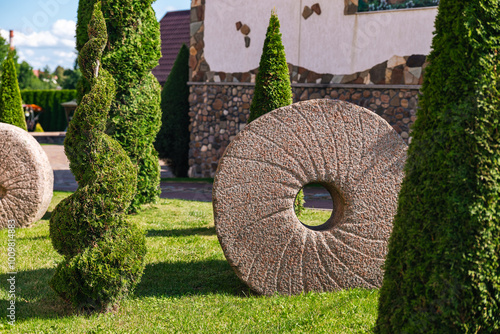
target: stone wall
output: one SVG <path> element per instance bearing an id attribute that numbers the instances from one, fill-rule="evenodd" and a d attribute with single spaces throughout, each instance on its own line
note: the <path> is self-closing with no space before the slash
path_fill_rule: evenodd
<path id="1" fill-rule="evenodd" d="M 244 128 L 249 114 L 250 105 L 254 92 L 254 83 L 208 83 L 190 82 L 190 114 L 191 122 L 190 129 L 191 135 L 189 157 L 189 177 L 214 177 L 218 162 L 224 151 L 236 134 Z M 407 143 L 409 136 L 410 128 L 416 118 L 416 111 L 420 85 L 365 85 L 361 84 L 341 85 L 293 84 L 294 102 L 312 99 L 337 99 L 354 103 L 369 109 L 385 119 L 402 137 Z"/>

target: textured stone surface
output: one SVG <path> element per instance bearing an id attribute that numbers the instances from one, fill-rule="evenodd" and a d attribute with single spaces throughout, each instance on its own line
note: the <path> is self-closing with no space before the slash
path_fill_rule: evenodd
<path id="1" fill-rule="evenodd" d="M 274 293 L 295 294 L 305 291 L 327 291 L 357 287 L 375 288 L 381 285 L 383 274 L 381 269 L 387 250 L 387 242 L 390 234 L 406 157 L 406 145 L 386 121 L 366 109 L 346 102 L 327 100 L 311 100 L 278 109 L 261 117 L 250 124 L 232 141 L 220 162 L 214 183 L 213 200 L 216 232 L 226 257 L 238 276 L 256 292 L 269 295 Z M 308 227 L 302 224 L 294 214 L 293 201 L 302 186 L 312 182 L 320 182 L 332 195 L 334 209 L 331 218 L 319 227 Z"/>
<path id="2" fill-rule="evenodd" d="M 17 127 L 0 122 L 0 228 L 6 228 L 8 220 L 15 220 L 18 227 L 27 227 L 43 217 L 51 201 L 53 188 L 53 172 L 47 157 L 40 145 L 29 133 Z"/>

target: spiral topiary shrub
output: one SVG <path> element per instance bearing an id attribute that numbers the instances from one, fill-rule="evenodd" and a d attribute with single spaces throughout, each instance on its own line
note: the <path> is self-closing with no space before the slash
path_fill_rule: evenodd
<path id="1" fill-rule="evenodd" d="M 441 0 L 435 23 L 435 33 L 429 58 L 430 64 L 426 69 L 419 106 L 405 169 L 406 174 L 399 196 L 398 209 L 388 247 L 383 284 L 380 295 L 376 333 L 500 333 L 500 110 L 500 0 L 475 0 L 467 1 Z"/>
<path id="2" fill-rule="evenodd" d="M 50 282 L 51 287 L 64 299 L 73 303 L 75 307 L 90 311 L 101 311 L 109 309 L 120 299 L 134 289 L 143 273 L 145 252 L 146 253 L 144 233 L 123 217 L 133 198 L 136 190 L 136 170 L 124 150 L 117 141 L 105 134 L 106 123 L 111 102 L 115 93 L 114 79 L 101 65 L 101 56 L 107 41 L 106 26 L 101 10 L 101 3 L 97 1 L 89 27 L 89 40 L 82 49 L 79 56 L 80 68 L 90 84 L 91 90 L 84 97 L 76 110 L 68 129 L 65 141 L 65 151 L 70 163 L 70 167 L 78 183 L 78 190 L 59 204 L 53 212 L 50 221 L 50 236 L 54 247 L 64 258 Z"/>
<path id="3" fill-rule="evenodd" d="M 8 57 L 3 63 L 2 79 L 0 89 L 0 122 L 1 122 L 17 126 L 27 131 L 27 127 L 24 114 L 19 86 L 16 71 L 15 64 L 13 58 L 13 53 L 11 52 Z"/>
<path id="4" fill-rule="evenodd" d="M 155 202 L 159 196 L 160 171 L 158 155 L 154 147 L 154 143 L 161 124 L 161 114 L 160 103 L 161 87 L 151 71 L 156 66 L 161 55 L 161 44 L 159 26 L 152 7 L 153 0 L 108 0 L 102 3 L 102 11 L 107 23 L 108 43 L 104 51 L 102 60 L 103 68 L 110 72 L 116 82 L 116 94 L 111 106 L 106 132 L 120 143 L 137 169 L 138 182 L 137 187 L 137 192 L 128 211 L 136 212 L 142 204 Z M 86 31 L 91 14 L 92 6 L 97 0 L 79 0 L 77 31 L 77 48 L 79 52 L 88 39 Z M 80 92 L 88 91 L 88 82 L 84 80 L 78 84 Z"/>

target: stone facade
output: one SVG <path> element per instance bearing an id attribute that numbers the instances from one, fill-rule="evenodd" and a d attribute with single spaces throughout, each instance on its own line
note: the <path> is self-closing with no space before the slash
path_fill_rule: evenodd
<path id="1" fill-rule="evenodd" d="M 213 177 L 215 173 L 220 158 L 231 141 L 245 126 L 248 118 L 250 105 L 254 92 L 254 86 L 251 82 L 247 84 L 213 83 L 191 83 L 191 93 L 189 98 L 191 106 L 190 116 L 191 122 L 190 128 L 191 138 L 189 155 L 190 177 Z M 361 85 L 332 85 L 292 84 L 294 102 L 316 99 L 336 99 L 351 102 L 367 108 L 380 116 L 387 121 L 407 143 L 411 126 L 416 118 L 416 111 L 420 86 Z"/>

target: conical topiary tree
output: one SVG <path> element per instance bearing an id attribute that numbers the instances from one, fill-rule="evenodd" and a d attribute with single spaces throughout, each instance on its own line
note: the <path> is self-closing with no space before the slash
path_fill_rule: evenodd
<path id="1" fill-rule="evenodd" d="M 186 45 L 183 44 L 178 54 L 171 71 L 163 88 L 161 98 L 162 120 L 162 126 L 157 136 L 155 147 L 159 154 L 160 158 L 166 160 L 169 164 L 175 176 L 180 177 L 186 177 L 189 167 L 188 160 L 190 136 L 189 127 L 190 122 L 189 111 L 189 88 L 187 84 L 189 80 L 189 51 Z"/>
<path id="2" fill-rule="evenodd" d="M 258 72 L 256 78 L 255 90 L 250 109 L 248 124 L 260 116 L 278 108 L 292 104 L 292 93 L 288 67 L 284 48 L 281 37 L 280 27 L 280 23 L 276 13 L 272 11 L 260 61 Z"/>
<path id="3" fill-rule="evenodd" d="M 248 123 L 265 114 L 278 108 L 289 105 L 293 103 L 292 92 L 287 62 L 284 47 L 282 43 L 279 18 L 273 9 L 271 16 L 265 39 L 256 80 L 254 96 L 251 103 Z M 302 189 L 296 197 L 295 204 L 295 211 L 298 216 L 304 211 L 304 197 Z"/>
<path id="4" fill-rule="evenodd" d="M 411 142 L 393 230 L 389 243 L 383 285 L 380 292 L 379 311 L 376 328 L 376 333 L 500 333 L 500 90 L 500 0 L 477 0 L 465 1 L 441 0 L 435 24 L 435 33 L 429 58 L 430 64 L 426 69 L 419 108 Z"/>
<path id="5" fill-rule="evenodd" d="M 52 214 L 50 221 L 50 235 L 54 248 L 64 257 L 50 282 L 51 287 L 64 299 L 74 304 L 77 308 L 92 311 L 102 311 L 111 308 L 117 301 L 131 292 L 140 280 L 144 267 L 144 259 L 146 251 L 144 233 L 135 225 L 125 219 L 124 214 L 133 198 L 137 182 L 135 169 L 126 153 L 117 141 L 105 134 L 106 123 L 109 109 L 115 93 L 114 79 L 101 65 L 100 59 L 107 41 L 106 26 L 101 10 L 101 2 L 97 2 L 89 27 L 89 40 L 81 50 L 79 56 L 80 69 L 87 79 L 91 88 L 90 92 L 83 97 L 68 128 L 65 144 L 65 151 L 70 163 L 70 167 L 78 183 L 78 188 L 75 193 L 60 202 Z"/>
<path id="6" fill-rule="evenodd" d="M 102 11 L 108 25 L 107 29 L 109 41 L 103 55 L 103 67 L 111 73 L 116 82 L 116 96 L 112 103 L 107 128 L 107 133 L 117 140 L 127 152 L 137 170 L 138 181 L 136 194 L 130 208 L 132 212 L 137 211 L 141 204 L 156 202 L 160 192 L 159 186 L 160 178 L 160 171 L 157 152 L 154 148 L 154 143 L 161 124 L 161 115 L 160 102 L 161 86 L 150 71 L 156 66 L 161 55 L 161 44 L 159 26 L 152 8 L 152 0 L 108 0 L 103 3 Z M 91 14 L 92 7 L 96 0 L 80 0 L 78 11 L 77 36 L 77 48 L 79 52 L 87 40 L 86 28 Z M 84 92 L 88 90 L 88 84 L 84 82 L 79 82 L 79 89 Z"/>
<path id="7" fill-rule="evenodd" d="M 22 106 L 22 101 L 17 76 L 15 65 L 13 58 L 13 54 L 12 51 L 3 63 L 2 79 L 0 89 L 0 122 L 6 123 L 17 126 L 27 131 L 27 127 Z"/>

